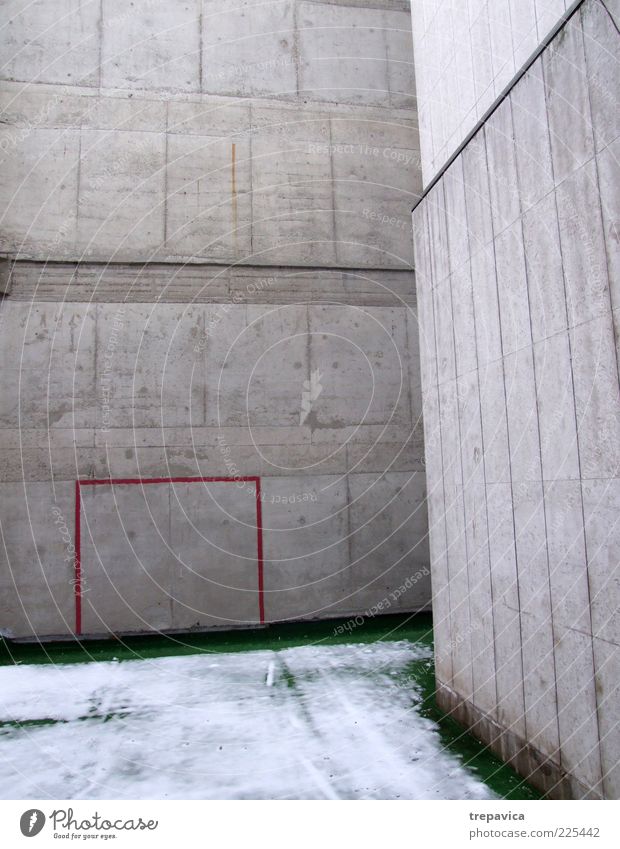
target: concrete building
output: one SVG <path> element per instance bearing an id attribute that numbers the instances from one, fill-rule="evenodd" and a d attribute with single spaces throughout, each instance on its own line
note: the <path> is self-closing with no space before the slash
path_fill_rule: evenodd
<path id="1" fill-rule="evenodd" d="M 420 329 L 438 701 L 533 782 L 554 797 L 620 797 L 620 400 L 618 376 L 620 328 L 619 179 L 619 6 L 617 0 L 590 0 L 569 4 L 563 0 L 471 0 L 466 4 L 414 1 L 412 8 L 424 193 L 413 214 Z"/>
<path id="2" fill-rule="evenodd" d="M 550 796 L 599 798 L 620 796 L 619 655 L 620 448 L 618 236 L 618 1 L 610 0 L 412 0 L 365 0 L 182 0 L 29 0 L 7 0 L 7 24 L 1 30 L 1 320 L 2 562 L 0 570 L 0 629 L 9 637 L 24 638 L 244 626 L 285 620 L 426 610 L 432 601 L 439 703 Z"/>
<path id="3" fill-rule="evenodd" d="M 2 5 L 1 243 L 3 300 L 1 310 L 2 565 L 0 571 L 0 629 L 15 639 L 232 626 L 293 619 L 429 609 L 430 595 L 416 312 L 410 213 L 421 187 L 408 2 L 401 0 L 334 2 L 214 0 L 10 0 Z"/>

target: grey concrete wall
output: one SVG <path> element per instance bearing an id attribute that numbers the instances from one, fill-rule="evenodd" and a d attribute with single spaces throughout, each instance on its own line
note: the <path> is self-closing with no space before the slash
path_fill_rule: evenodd
<path id="1" fill-rule="evenodd" d="M 415 63 L 424 181 L 427 185 L 458 147 L 496 98 L 556 24 L 573 0 L 448 0 L 412 0 L 412 19 L 415 47 Z"/>
<path id="2" fill-rule="evenodd" d="M 422 376 L 437 672 L 440 701 L 550 795 L 617 798 L 620 794 L 620 688 L 620 591 L 618 517 L 620 510 L 620 397 L 618 376 L 620 327 L 618 209 L 620 112 L 617 104 L 619 45 L 615 3 L 587 0 L 414 211 L 414 233 L 421 334 Z"/>
<path id="3" fill-rule="evenodd" d="M 193 0 L 184 3 L 144 0 L 133 4 L 71 0 L 27 2 L 6 3 L 9 20 L 0 32 L 0 52 L 3 56 L 0 149 L 4 178 L 1 185 L 2 250 L 27 258 L 190 261 L 197 258 L 229 263 L 408 268 L 412 259 L 409 213 L 420 187 L 410 20 L 403 3 L 386 0 L 355 4 L 300 2 L 242 3 L 238 0 Z"/>
<path id="4" fill-rule="evenodd" d="M 144 0 L 134 3 L 42 0 L 5 3 L 10 18 L 2 31 L 0 242 L 2 266 L 0 417 L 3 562 L 0 574 L 0 629 L 14 637 L 69 635 L 75 631 L 75 480 L 257 476 L 261 478 L 265 621 L 429 609 L 430 595 L 416 308 L 410 210 L 421 188 L 408 4 L 399 0 L 257 3 Z M 81 509 L 82 630 L 87 633 L 254 625 L 259 619 L 255 482 L 82 486 Z"/>

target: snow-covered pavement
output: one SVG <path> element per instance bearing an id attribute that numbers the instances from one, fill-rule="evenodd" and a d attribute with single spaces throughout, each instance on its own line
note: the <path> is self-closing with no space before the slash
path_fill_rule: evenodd
<path id="1" fill-rule="evenodd" d="M 442 746 L 434 723 L 417 712 L 420 696 L 404 671 L 410 662 L 431 656 L 428 648 L 405 641 L 343 646 L 307 646 L 280 650 L 186 656 L 122 662 L 0 667 L 0 794 L 1 798 L 140 799 L 175 798 L 201 799 L 250 798 L 286 798 L 475 799 L 494 798 L 493 792 Z"/>

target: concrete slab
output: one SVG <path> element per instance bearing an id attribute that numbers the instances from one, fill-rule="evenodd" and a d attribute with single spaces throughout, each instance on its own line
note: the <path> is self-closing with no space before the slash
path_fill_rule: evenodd
<path id="1" fill-rule="evenodd" d="M 549 481 L 568 479 L 577 480 L 580 475 L 570 346 L 567 331 L 535 344 L 533 349 L 536 380 L 536 391 L 541 450 L 542 468 L 543 479 Z"/>
<path id="2" fill-rule="evenodd" d="M 552 191 L 554 184 L 542 62 L 540 58 L 527 72 L 510 94 L 512 111 L 520 203 L 523 211 L 536 204 Z"/>
<path id="3" fill-rule="evenodd" d="M 80 177 L 78 211 L 78 246 L 84 256 L 105 254 L 116 259 L 141 257 L 149 258 L 162 247 L 165 236 L 164 224 L 165 210 L 165 139 L 163 134 L 141 133 L 126 131 L 83 130 L 80 160 Z"/>
<path id="4" fill-rule="evenodd" d="M 103 86 L 110 88 L 196 92 L 200 90 L 199 70 L 201 65 L 200 18 L 200 3 L 196 0 L 190 0 L 174 11 L 162 0 L 150 0 L 147 14 L 128 14 L 126 4 L 120 0 L 104 0 L 101 33 L 101 69 Z"/>
<path id="5" fill-rule="evenodd" d="M 263 512 L 265 540 L 265 609 L 267 622 L 291 619 L 322 618 L 351 610 L 347 598 L 350 592 L 347 579 L 349 559 L 347 508 L 347 489 L 345 480 L 322 475 L 313 477 L 307 475 L 302 479 L 295 477 L 271 478 L 263 482 L 264 499 Z"/>
<path id="6" fill-rule="evenodd" d="M 3 29 L 0 45 L 2 54 L 6 57 L 8 63 L 2 75 L 10 79 L 31 82 L 44 82 L 71 85 L 96 86 L 99 80 L 99 44 L 100 6 L 95 3 L 83 3 L 79 0 L 64 0 L 52 6 L 44 0 L 29 2 L 22 0 L 9 0 L 6 6 L 7 25 Z"/>
<path id="7" fill-rule="evenodd" d="M 167 142 L 166 197 L 166 245 L 172 253 L 186 256 L 228 259 L 246 257 L 251 253 L 251 167 L 250 144 L 248 139 L 220 138 L 209 136 L 171 134 Z"/>
<path id="8" fill-rule="evenodd" d="M 555 40 L 543 58 L 543 64 L 553 166 L 556 185 L 560 184 L 567 177 L 594 156 L 594 146 L 587 79 L 583 69 L 585 60 L 581 20 L 574 15 L 571 22 L 563 31 L 561 38 Z"/>
<path id="9" fill-rule="evenodd" d="M 74 514 L 74 483 L 43 482 L 27 484 L 20 482 L 4 483 L 0 486 L 0 519 L 3 541 L 0 575 L 0 627 L 4 635 L 15 637 L 31 637 L 43 634 L 62 636 L 72 633 L 74 628 L 74 561 L 75 557 Z"/>
<path id="10" fill-rule="evenodd" d="M 581 472 L 583 478 L 604 478 L 617 477 L 620 466 L 620 401 L 616 354 L 611 316 L 605 316 L 574 328 L 571 332 L 572 357 Z"/>
<path id="11" fill-rule="evenodd" d="M 297 92 L 298 37 L 296 27 L 294 2 L 281 2 L 266 4 L 251 2 L 240 5 L 232 0 L 207 0 L 202 5 L 201 61 L 203 90 L 218 94 L 227 94 L 241 97 L 272 96 L 295 96 Z"/>
<path id="12" fill-rule="evenodd" d="M 563 261 L 560 245 L 555 193 L 551 193 L 525 213 L 522 219 L 523 227 L 523 237 L 529 298 L 532 338 L 535 343 L 563 330 L 568 326 Z"/>
<path id="13" fill-rule="evenodd" d="M 430 593 L 430 576 L 427 531 L 426 495 L 423 474 L 390 472 L 383 476 L 355 474 L 349 476 L 350 564 L 347 577 L 351 591 L 347 599 L 350 609 L 368 610 L 381 603 L 380 613 L 428 609 Z"/>

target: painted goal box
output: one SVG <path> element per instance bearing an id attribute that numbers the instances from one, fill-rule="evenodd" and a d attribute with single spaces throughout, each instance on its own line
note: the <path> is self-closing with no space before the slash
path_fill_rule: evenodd
<path id="1" fill-rule="evenodd" d="M 264 619 L 262 522 L 260 477 L 179 477 L 171 478 L 76 480 L 75 633 L 81 635 L 186 630 L 262 623 Z"/>

